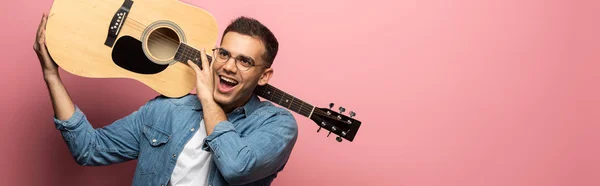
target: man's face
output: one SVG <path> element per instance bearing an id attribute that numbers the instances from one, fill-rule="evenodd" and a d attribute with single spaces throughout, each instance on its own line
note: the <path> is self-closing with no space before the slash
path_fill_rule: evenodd
<path id="1" fill-rule="evenodd" d="M 227 113 L 235 108 L 243 105 L 251 95 L 254 89 L 257 84 L 262 85 L 266 84 L 274 71 L 270 68 L 266 68 L 262 55 L 266 50 L 260 39 L 234 32 L 229 32 L 223 37 L 220 48 L 223 50 L 217 50 L 212 56 L 217 59 L 213 63 L 214 79 L 214 99 Z M 238 68 L 236 58 L 245 60 L 240 62 L 249 61 L 258 66 L 253 66 L 246 70 Z M 228 60 L 224 62 L 217 61 L 220 56 L 231 56 Z"/>

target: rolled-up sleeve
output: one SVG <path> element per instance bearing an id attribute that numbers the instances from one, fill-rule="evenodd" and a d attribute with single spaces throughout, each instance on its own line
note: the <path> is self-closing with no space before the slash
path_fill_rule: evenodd
<path id="1" fill-rule="evenodd" d="M 215 139 L 224 134 L 228 132 L 236 133 L 236 131 L 232 123 L 228 121 L 223 121 L 219 123 L 218 123 L 213 130 L 213 131 L 210 135 L 206 137 L 205 142 L 202 147 L 204 150 L 211 151 L 211 147 L 214 148 L 218 147 L 218 143 L 219 141 Z"/>
<path id="2" fill-rule="evenodd" d="M 81 165 L 91 166 L 96 165 L 106 165 L 123 162 L 127 160 L 131 160 L 137 158 L 139 151 L 139 140 L 141 133 L 141 126 L 144 120 L 147 110 L 152 102 L 152 99 L 138 110 L 123 118 L 117 120 L 111 124 L 100 128 L 94 129 L 84 113 L 76 104 L 75 111 L 72 116 L 65 120 L 60 120 L 53 116 L 53 120 L 57 130 L 59 130 L 70 151 L 72 156 L 77 163 Z"/>
<path id="3" fill-rule="evenodd" d="M 70 132 L 71 131 L 76 130 L 82 123 L 86 123 L 85 122 L 81 120 L 84 120 L 84 114 L 76 104 L 75 106 L 75 111 L 72 115 L 71 117 L 66 120 L 60 120 L 55 117 L 53 117 L 53 119 L 56 129 L 60 130 L 63 135 L 65 141 L 72 141 L 74 136 L 70 135 L 74 133 Z"/>

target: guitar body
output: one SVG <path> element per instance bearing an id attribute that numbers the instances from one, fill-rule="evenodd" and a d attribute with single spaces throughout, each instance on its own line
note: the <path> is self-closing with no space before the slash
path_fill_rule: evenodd
<path id="1" fill-rule="evenodd" d="M 195 86 L 195 75 L 193 69 L 175 58 L 176 53 L 186 53 L 180 47 L 182 43 L 188 46 L 199 49 L 206 48 L 208 52 L 215 46 L 218 36 L 217 22 L 210 13 L 197 7 L 174 0 L 136 0 L 132 2 L 128 0 L 55 0 L 50 11 L 46 29 L 46 45 L 51 56 L 58 65 L 66 71 L 75 75 L 92 78 L 127 78 L 137 80 L 165 96 L 172 97 L 180 97 L 189 93 Z"/>

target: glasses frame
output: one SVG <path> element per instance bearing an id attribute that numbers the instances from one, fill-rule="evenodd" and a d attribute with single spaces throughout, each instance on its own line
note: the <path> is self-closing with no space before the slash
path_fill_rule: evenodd
<path id="1" fill-rule="evenodd" d="M 232 55 L 231 57 L 231 53 L 225 49 L 218 47 L 212 49 L 213 53 L 214 61 L 216 61 L 222 63 L 226 63 L 233 57 L 234 61 L 235 59 L 236 68 L 239 70 L 243 71 L 247 71 L 253 67 L 258 66 L 265 66 L 265 64 L 255 65 L 256 61 L 254 59 L 250 58 L 249 58 L 252 62 L 251 66 L 247 67 L 245 67 L 241 64 L 242 62 L 242 61 L 237 59 L 241 56 L 243 55 L 238 55 L 234 57 Z M 227 51 L 230 54 L 226 60 L 222 62 L 221 62 L 218 60 L 219 58 L 217 53 L 215 53 L 219 50 L 223 50 Z"/>

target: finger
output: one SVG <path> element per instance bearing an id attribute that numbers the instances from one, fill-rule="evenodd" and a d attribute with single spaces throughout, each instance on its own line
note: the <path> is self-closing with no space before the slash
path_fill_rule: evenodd
<path id="1" fill-rule="evenodd" d="M 202 69 L 207 69 L 209 68 L 208 64 L 208 60 L 205 53 L 205 49 L 204 48 L 200 51 L 201 55 L 200 53 L 201 57 L 201 61 Z"/>
<path id="2" fill-rule="evenodd" d="M 210 61 L 209 65 L 209 69 L 211 69 L 211 73 L 212 72 L 214 61 L 215 60 L 213 56 L 213 61 Z"/>
<path id="3" fill-rule="evenodd" d="M 214 52 L 212 57 L 211 55 L 212 59 L 212 61 L 208 61 L 211 63 L 209 63 L 209 67 L 212 71 L 213 68 L 213 65 L 216 59 L 215 60 Z M 215 48 L 217 48 L 217 46 L 212 47 Z"/>
<path id="4" fill-rule="evenodd" d="M 47 21 L 47 16 L 44 12 L 40 25 L 41 26 L 37 29 L 39 30 L 37 39 L 39 43 L 44 43 L 45 41 L 45 29 Z"/>
<path id="5" fill-rule="evenodd" d="M 46 26 L 48 17 L 44 12 L 43 18 L 42 22 L 43 20 L 43 26 L 42 26 L 45 30 Z"/>
<path id="6" fill-rule="evenodd" d="M 198 75 L 201 70 L 199 68 L 193 61 L 189 60 L 188 59 L 187 64 L 195 71 L 196 75 L 197 73 Z"/>
<path id="7" fill-rule="evenodd" d="M 41 29 L 44 23 L 45 12 L 42 16 L 42 20 L 41 18 L 39 25 L 38 26 L 37 32 L 36 33 L 38 37 L 41 35 L 41 30 L 43 29 Z"/>
<path id="8" fill-rule="evenodd" d="M 45 44 L 45 29 L 42 29 L 41 33 L 41 37 L 39 38 L 40 42 L 40 43 Z"/>
<path id="9" fill-rule="evenodd" d="M 47 51 L 46 50 L 45 45 L 45 30 L 42 30 L 40 35 L 37 39 L 35 44 L 37 45 L 37 50 L 43 52 Z"/>

